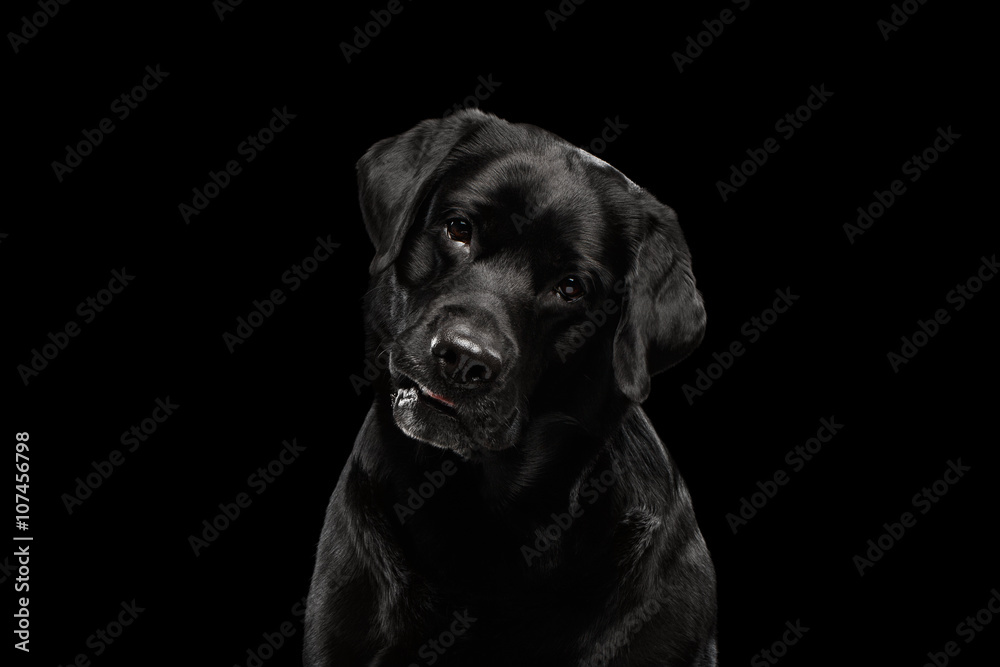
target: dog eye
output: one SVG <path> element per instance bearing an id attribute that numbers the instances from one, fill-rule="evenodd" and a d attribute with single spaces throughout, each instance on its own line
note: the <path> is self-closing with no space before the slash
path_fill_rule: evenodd
<path id="1" fill-rule="evenodd" d="M 467 244 L 471 241 L 472 231 L 472 226 L 469 221 L 461 218 L 454 218 L 447 221 L 446 226 L 448 237 L 452 240 L 460 243 Z"/>
<path id="2" fill-rule="evenodd" d="M 555 287 L 555 291 L 564 299 L 571 302 L 577 300 L 585 294 L 585 289 L 583 281 L 579 278 L 575 276 L 569 276 L 565 278 Z"/>

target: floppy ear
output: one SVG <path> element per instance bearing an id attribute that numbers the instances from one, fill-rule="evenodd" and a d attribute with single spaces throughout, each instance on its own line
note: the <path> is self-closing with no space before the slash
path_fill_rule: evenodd
<path id="1" fill-rule="evenodd" d="M 643 191 L 640 195 L 645 211 L 645 229 L 626 277 L 627 301 L 615 335 L 613 357 L 615 378 L 620 391 L 631 400 L 641 403 L 649 394 L 651 376 L 667 369 L 687 357 L 702 341 L 706 324 L 706 314 L 701 296 L 696 288 L 689 251 L 674 211 Z"/>
<path id="2" fill-rule="evenodd" d="M 357 163 L 360 205 L 368 234 L 377 251 L 370 267 L 370 275 L 378 274 L 394 261 L 430 184 L 436 169 L 452 149 L 464 136 L 490 117 L 477 110 L 468 110 L 440 119 L 425 120 L 403 134 L 382 140 L 373 145 Z"/>

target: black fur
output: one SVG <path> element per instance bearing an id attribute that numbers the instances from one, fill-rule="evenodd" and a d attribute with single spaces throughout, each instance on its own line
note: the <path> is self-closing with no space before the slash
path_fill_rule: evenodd
<path id="1" fill-rule="evenodd" d="M 702 340 L 706 318 L 683 236 L 673 211 L 603 162 L 536 126 L 516 125 L 474 110 L 420 123 L 408 132 L 376 143 L 358 163 L 361 209 L 376 252 L 366 306 L 369 352 L 389 366 L 329 504 L 307 607 L 306 666 L 379 665 L 715 665 L 715 573 L 683 480 L 639 405 L 649 394 L 651 376 L 684 359 Z M 569 274 L 587 287 L 585 296 L 570 302 L 555 290 Z M 471 241 L 447 231 L 457 218 L 471 224 Z"/>

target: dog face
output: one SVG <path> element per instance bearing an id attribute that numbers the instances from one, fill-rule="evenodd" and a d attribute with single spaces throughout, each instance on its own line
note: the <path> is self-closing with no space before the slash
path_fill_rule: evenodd
<path id="1" fill-rule="evenodd" d="M 592 396 L 606 391 L 639 403 L 648 395 L 650 376 L 682 360 L 697 346 L 703 335 L 706 314 L 691 271 L 689 253 L 674 213 L 607 164 L 538 127 L 511 124 L 472 109 L 440 120 L 424 121 L 406 133 L 375 144 L 358 163 L 361 206 L 369 235 L 376 248 L 367 307 L 369 342 L 380 353 L 387 352 L 392 410 L 396 425 L 410 437 L 467 456 L 510 448 L 519 442 L 528 422 L 544 410 L 582 419 Z"/>

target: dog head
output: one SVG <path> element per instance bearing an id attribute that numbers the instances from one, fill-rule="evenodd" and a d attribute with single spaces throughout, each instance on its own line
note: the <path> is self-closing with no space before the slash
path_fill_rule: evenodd
<path id="1" fill-rule="evenodd" d="M 366 227 L 377 252 L 370 266 L 373 282 L 367 301 L 369 344 L 387 356 L 393 419 L 407 436 L 466 455 L 505 449 L 517 444 L 529 420 L 548 410 L 582 420 L 601 392 L 639 403 L 648 396 L 651 376 L 681 361 L 700 343 L 705 327 L 704 307 L 692 273 L 689 252 L 674 212 L 606 163 L 538 127 L 507 122 L 475 109 L 423 122 L 403 134 L 375 143 L 358 163 L 360 201 Z"/>

